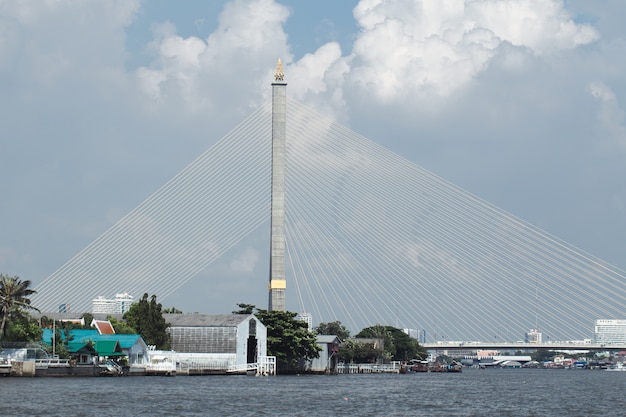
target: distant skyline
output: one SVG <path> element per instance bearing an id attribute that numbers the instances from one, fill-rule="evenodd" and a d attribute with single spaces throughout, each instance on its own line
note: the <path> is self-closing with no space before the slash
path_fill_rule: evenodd
<path id="1" fill-rule="evenodd" d="M 626 32 L 620 18 L 626 14 L 626 4 L 615 0 L 591 2 L 579 0 L 394 1 L 310 2 L 258 0 L 254 1 L 94 1 L 42 2 L 34 1 L 0 1 L 0 154 L 3 170 L 0 212 L 0 272 L 32 280 L 35 287 L 270 98 L 272 77 L 278 57 L 283 61 L 289 95 L 466 190 L 624 270 L 626 266 L 626 127 L 624 112 L 626 92 Z M 188 311 L 216 313 L 233 311 L 239 301 L 266 307 L 267 293 L 255 294 L 237 284 L 238 278 L 268 280 L 269 235 L 252 237 L 198 277 L 220 281 L 210 294 L 194 292 L 193 281 L 161 303 Z M 110 294 L 93 294 L 93 298 L 124 292 L 125 288 L 112 288 Z"/>

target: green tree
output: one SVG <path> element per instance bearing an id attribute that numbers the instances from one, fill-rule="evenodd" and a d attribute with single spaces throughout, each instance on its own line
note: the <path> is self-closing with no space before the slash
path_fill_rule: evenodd
<path id="1" fill-rule="evenodd" d="M 299 370 L 305 362 L 318 357 L 320 350 L 315 333 L 309 331 L 307 324 L 303 320 L 296 319 L 297 313 L 285 311 L 270 311 L 261 309 L 257 309 L 255 314 L 267 329 L 267 343 L 268 355 L 276 356 L 277 365 L 277 369 L 283 371 L 292 371 Z"/>
<path id="2" fill-rule="evenodd" d="M 374 363 L 384 355 L 384 351 L 375 347 L 374 342 L 366 342 L 355 339 L 349 339 L 341 343 L 338 354 L 339 360 L 350 363 Z"/>
<path id="3" fill-rule="evenodd" d="M 139 334 L 139 332 L 129 325 L 126 321 L 117 319 L 111 316 L 107 316 L 107 321 L 108 319 L 113 328 L 117 334 Z"/>
<path id="4" fill-rule="evenodd" d="M 6 339 L 15 342 L 41 342 L 43 331 L 37 320 L 26 314 L 16 314 L 12 316 L 10 321 L 8 321 L 5 329 Z"/>
<path id="5" fill-rule="evenodd" d="M 93 314 L 89 313 L 83 313 L 82 318 L 84 322 L 84 327 L 87 328 L 91 328 L 91 325 L 94 319 L 94 318 Z"/>
<path id="6" fill-rule="evenodd" d="M 47 345 L 48 341 L 42 345 L 46 351 L 50 354 L 60 358 L 61 359 L 70 359 L 70 356 L 68 348 L 68 343 L 75 337 L 70 334 L 70 330 L 77 327 L 74 324 L 57 320 L 50 319 L 43 315 L 40 319 L 42 326 L 51 329 L 53 329 L 52 340 L 50 340 L 50 345 Z"/>
<path id="7" fill-rule="evenodd" d="M 321 323 L 313 329 L 317 334 L 324 335 L 334 335 L 338 336 L 341 341 L 347 340 L 350 336 L 350 331 L 339 321 L 336 321 L 328 323 Z"/>
<path id="8" fill-rule="evenodd" d="M 410 337 L 400 329 L 389 326 L 376 325 L 364 329 L 355 336 L 357 338 L 379 338 L 384 340 L 384 345 L 385 357 L 397 361 L 407 361 L 413 359 L 422 359 L 426 357 L 427 353 L 424 348 L 420 345 L 416 339 Z"/>
<path id="9" fill-rule="evenodd" d="M 149 302 L 147 293 L 145 293 L 140 301 L 131 305 L 130 309 L 122 316 L 129 326 L 142 336 L 148 345 L 154 345 L 159 349 L 169 349 L 170 344 L 169 335 L 166 330 L 168 326 L 162 314 L 162 305 L 156 301 L 156 295 L 152 295 Z"/>
<path id="10" fill-rule="evenodd" d="M 161 311 L 165 314 L 182 314 L 183 312 L 183 311 L 178 309 L 175 307 L 168 307 L 170 308 L 166 308 Z"/>
<path id="11" fill-rule="evenodd" d="M 232 314 L 253 314 L 255 309 L 255 305 L 242 303 L 238 303 L 240 304 L 237 304 L 240 309 L 235 311 L 232 311 Z"/>
<path id="12" fill-rule="evenodd" d="M 542 362 L 547 362 L 553 360 L 553 359 L 556 354 L 556 353 L 550 350 L 546 349 L 539 349 L 537 350 L 531 354 L 531 358 L 533 361 Z"/>
<path id="13" fill-rule="evenodd" d="M 18 276 L 12 277 L 4 274 L 0 274 L 0 308 L 2 315 L 2 320 L 0 324 L 0 342 L 5 335 L 7 321 L 12 317 L 16 317 L 22 314 L 23 310 L 28 309 L 40 311 L 32 306 L 29 297 L 37 292 L 29 288 L 31 284 L 31 280 L 20 280 Z"/>

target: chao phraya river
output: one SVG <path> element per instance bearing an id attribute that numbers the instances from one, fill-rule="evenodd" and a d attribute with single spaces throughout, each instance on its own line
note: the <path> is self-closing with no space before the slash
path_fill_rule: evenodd
<path id="1" fill-rule="evenodd" d="M 0 416 L 238 416 L 495 416 L 626 416 L 626 372 L 579 370 L 492 369 L 486 370 L 465 369 L 462 373 L 382 374 L 368 374 L 325 376 L 279 376 L 273 377 L 227 376 L 34 378 L 0 378 Z"/>

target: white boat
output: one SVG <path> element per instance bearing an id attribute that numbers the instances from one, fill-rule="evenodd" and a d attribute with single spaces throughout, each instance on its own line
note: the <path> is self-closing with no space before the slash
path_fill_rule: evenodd
<path id="1" fill-rule="evenodd" d="M 607 367 L 606 371 L 626 371 L 626 367 L 623 363 L 619 362 L 618 363 L 611 365 L 608 369 Z"/>

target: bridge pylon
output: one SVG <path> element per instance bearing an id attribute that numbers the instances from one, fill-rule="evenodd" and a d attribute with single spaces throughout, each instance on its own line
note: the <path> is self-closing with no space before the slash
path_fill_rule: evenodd
<path id="1" fill-rule="evenodd" d="M 269 311 L 276 310 L 285 311 L 285 294 L 286 288 L 285 265 L 285 165 L 286 143 L 286 88 L 287 84 L 284 80 L 284 75 L 281 60 L 278 59 L 274 81 L 272 85 L 272 179 L 271 202 L 271 238 L 270 261 L 269 294 Z"/>

